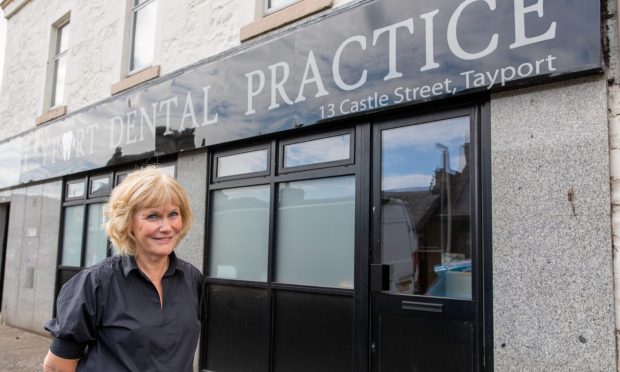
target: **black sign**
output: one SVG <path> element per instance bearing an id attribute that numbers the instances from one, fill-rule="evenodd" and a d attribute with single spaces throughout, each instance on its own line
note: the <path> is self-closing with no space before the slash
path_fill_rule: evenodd
<path id="1" fill-rule="evenodd" d="M 389 107 L 439 99 L 484 90 L 492 91 L 602 70 L 599 3 L 594 1 L 572 0 L 420 0 L 379 0 L 354 6 L 275 38 L 241 47 L 221 58 L 208 61 L 194 68 L 164 77 L 147 87 L 136 90 L 0 144 L 0 166 L 8 170 L 0 177 L 0 188 L 101 167 L 314 124 L 334 118 L 359 114 Z"/>

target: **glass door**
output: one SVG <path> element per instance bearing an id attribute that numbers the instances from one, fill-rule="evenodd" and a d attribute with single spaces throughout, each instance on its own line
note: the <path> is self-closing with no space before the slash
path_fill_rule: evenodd
<path id="1" fill-rule="evenodd" d="M 427 116 L 383 123 L 376 126 L 373 133 L 374 169 L 373 220 L 373 235 L 375 244 L 371 261 L 371 358 L 373 371 L 471 371 L 476 369 L 478 342 L 478 326 L 476 306 L 477 261 L 479 256 L 474 232 L 475 204 L 475 115 L 473 110 L 461 110 L 444 115 Z"/>

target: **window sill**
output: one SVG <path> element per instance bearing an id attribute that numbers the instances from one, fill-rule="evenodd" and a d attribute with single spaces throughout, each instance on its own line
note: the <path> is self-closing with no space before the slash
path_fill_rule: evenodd
<path id="1" fill-rule="evenodd" d="M 111 90 L 111 95 L 114 95 L 154 78 L 159 77 L 160 69 L 160 65 L 149 67 L 126 78 L 112 85 Z"/>
<path id="2" fill-rule="evenodd" d="M 35 121 L 36 125 L 40 125 L 47 122 L 57 118 L 63 116 L 67 113 L 67 107 L 68 106 L 64 105 L 63 106 L 59 106 L 51 109 L 37 117 Z"/>
<path id="3" fill-rule="evenodd" d="M 243 42 L 272 30 L 283 26 L 310 15 L 332 7 L 334 0 L 302 0 L 264 17 L 242 27 L 240 31 L 240 40 Z"/>

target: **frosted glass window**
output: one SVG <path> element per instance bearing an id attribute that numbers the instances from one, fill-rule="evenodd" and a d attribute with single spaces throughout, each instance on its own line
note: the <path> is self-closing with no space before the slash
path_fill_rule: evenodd
<path id="1" fill-rule="evenodd" d="M 61 265 L 66 266 L 72 266 L 79 267 L 81 264 L 82 233 L 84 218 L 84 206 L 82 205 L 64 208 L 64 223 L 63 240 Z"/>
<path id="2" fill-rule="evenodd" d="M 277 282 L 315 286 L 343 288 L 353 288 L 354 272 L 354 231 L 355 209 L 355 178 L 351 176 L 340 177 L 283 183 L 279 185 L 279 200 L 277 210 L 277 235 L 275 272 Z"/>
<path id="3" fill-rule="evenodd" d="M 313 140 L 286 145 L 284 147 L 284 167 L 292 167 L 346 160 L 350 158 L 351 138 L 350 133 L 341 135 Z"/>
<path id="4" fill-rule="evenodd" d="M 269 201 L 270 189 L 268 185 L 219 190 L 213 191 L 211 201 L 212 206 L 210 256 L 210 277 L 257 281 L 267 281 L 268 246 L 269 234 Z"/>
<path id="5" fill-rule="evenodd" d="M 85 266 L 90 266 L 106 258 L 107 254 L 107 237 L 105 231 L 102 226 L 103 220 L 103 214 L 102 214 L 104 203 L 97 203 L 88 205 L 88 219 L 86 249 Z"/>
<path id="6" fill-rule="evenodd" d="M 222 177 L 261 172 L 266 172 L 268 169 L 268 149 L 262 149 L 260 150 L 252 151 L 236 154 L 217 157 L 217 177 Z"/>

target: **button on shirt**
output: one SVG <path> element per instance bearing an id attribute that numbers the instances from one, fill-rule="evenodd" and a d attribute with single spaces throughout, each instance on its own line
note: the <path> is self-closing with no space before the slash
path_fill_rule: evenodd
<path id="1" fill-rule="evenodd" d="M 137 266 L 134 258 L 127 256 L 114 256 L 80 272 L 64 285 L 57 299 L 57 317 L 46 323 L 45 328 L 52 333 L 53 339 L 50 351 L 61 358 L 74 359 L 80 358 L 77 371 L 192 371 L 193 359 L 200 330 L 201 310 L 202 276 L 199 270 L 190 264 L 178 258 L 172 252 L 169 262 L 169 266 L 162 279 L 163 295 L 163 308 L 156 288 Z"/>

